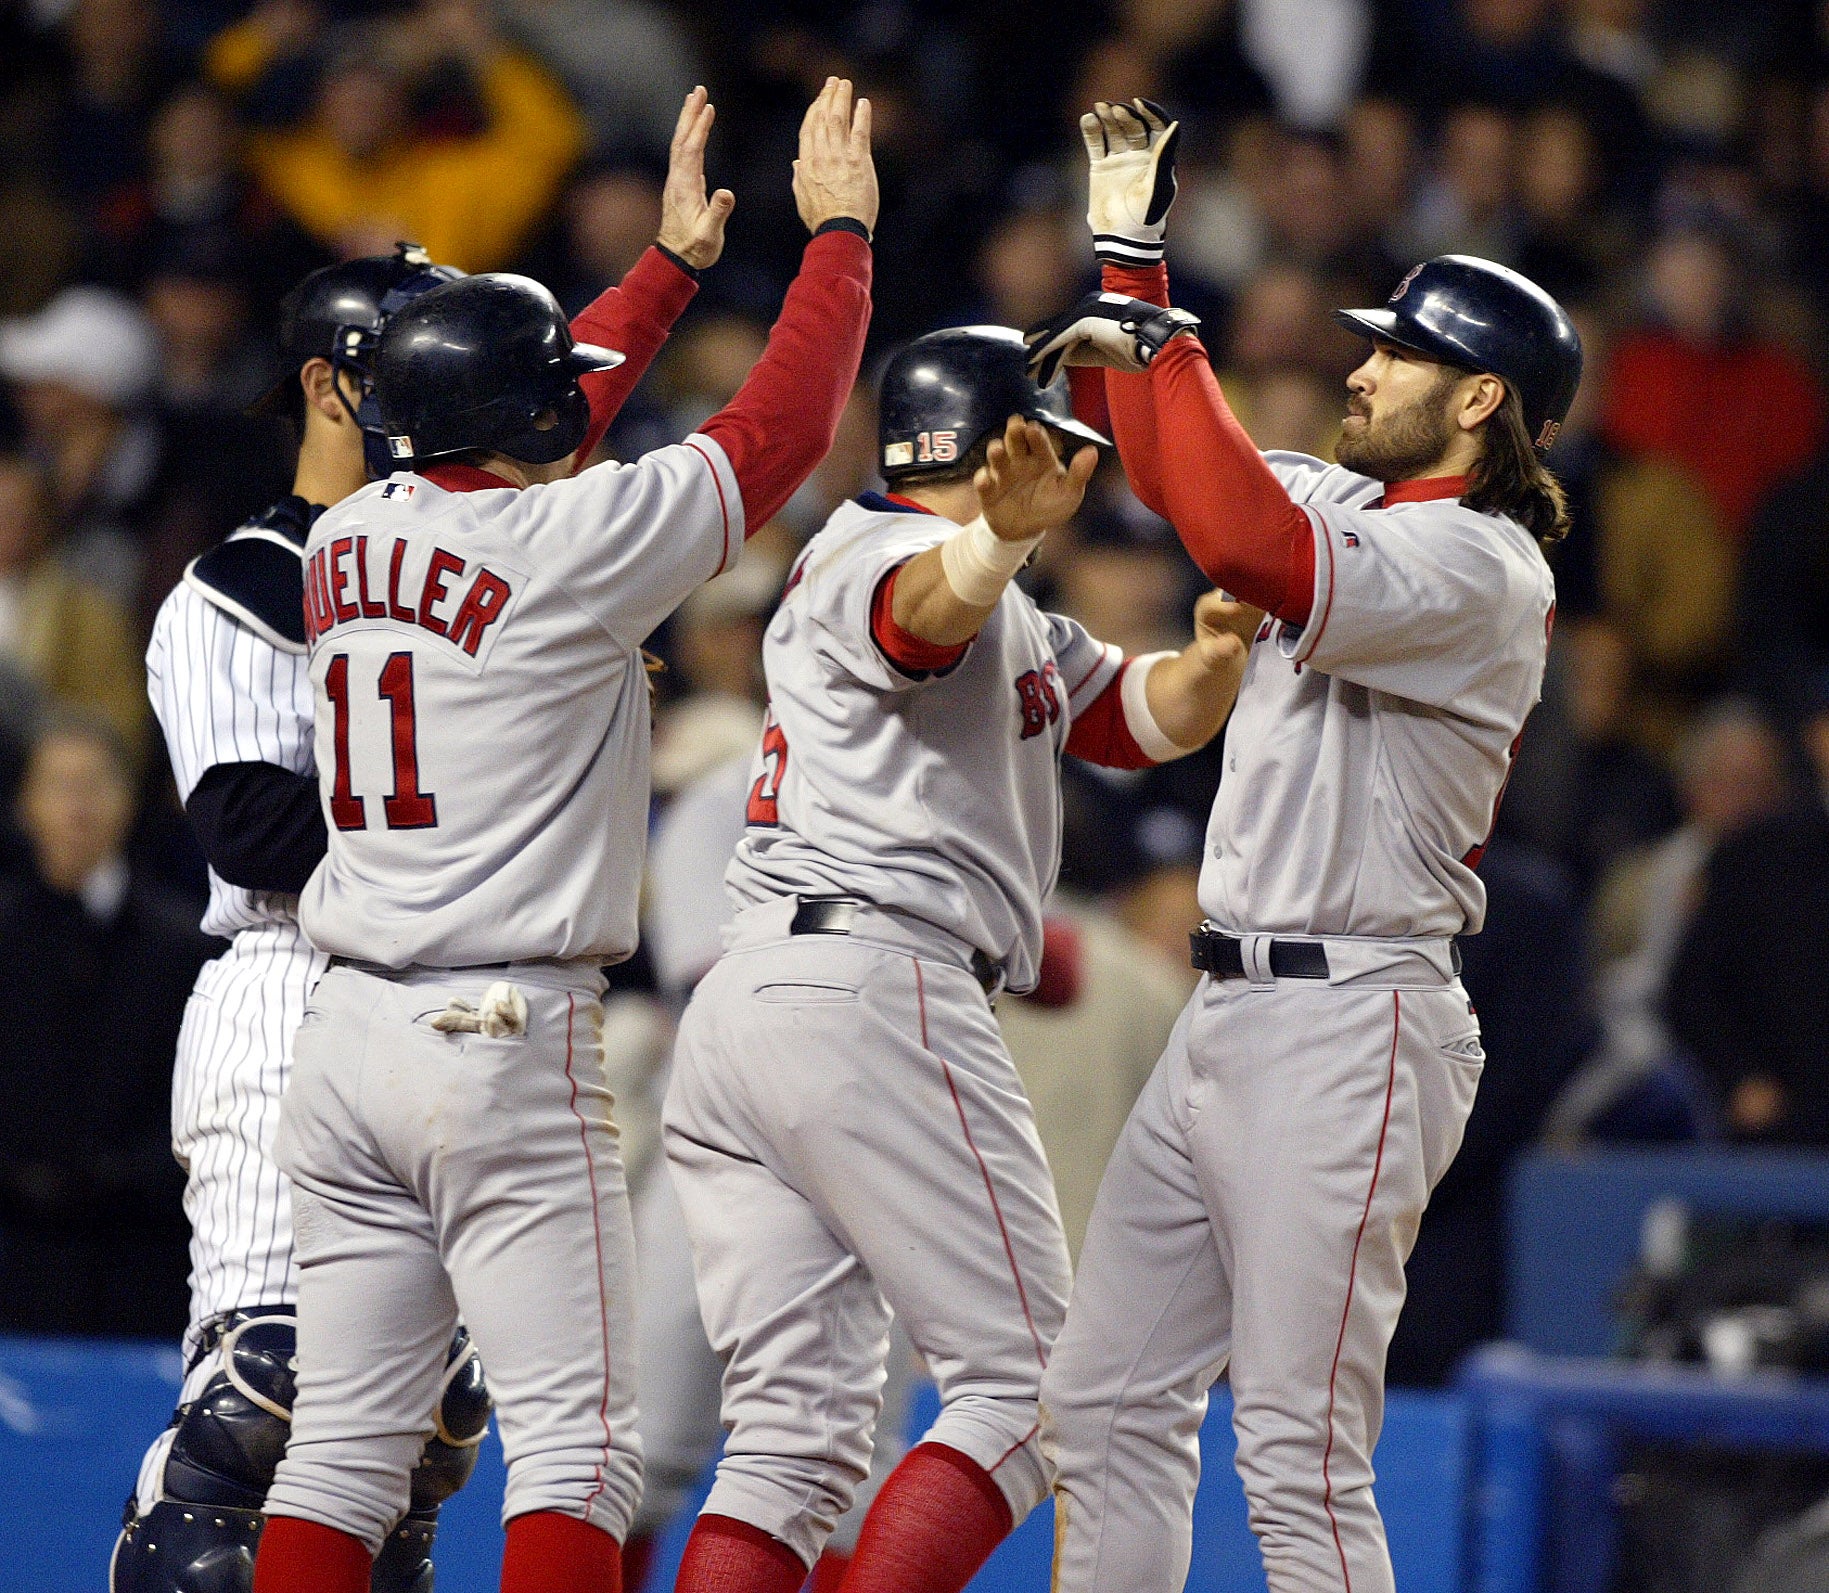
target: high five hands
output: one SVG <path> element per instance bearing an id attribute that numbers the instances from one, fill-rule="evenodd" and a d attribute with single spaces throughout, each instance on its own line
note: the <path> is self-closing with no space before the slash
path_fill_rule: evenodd
<path id="1" fill-rule="evenodd" d="M 699 271 L 716 263 L 724 246 L 725 225 L 735 206 L 735 196 L 722 187 L 707 197 L 704 166 L 705 148 L 716 115 L 705 88 L 698 85 L 685 98 L 671 142 L 668 172 L 662 192 L 662 219 L 657 242 Z"/>
<path id="2" fill-rule="evenodd" d="M 1024 543 L 1064 524 L 1077 512 L 1097 463 L 1097 449 L 1089 444 L 1079 449 L 1064 468 L 1046 429 L 1039 423 L 1011 415 L 1002 437 L 989 443 L 986 462 L 974 476 L 982 514 L 995 536 L 1004 541 Z"/>
<path id="3" fill-rule="evenodd" d="M 868 98 L 854 100 L 851 81 L 830 76 L 818 97 L 808 109 L 800 129 L 798 157 L 794 163 L 793 189 L 799 214 L 812 233 L 827 222 L 847 217 L 873 231 L 880 201 L 871 150 L 872 107 Z"/>

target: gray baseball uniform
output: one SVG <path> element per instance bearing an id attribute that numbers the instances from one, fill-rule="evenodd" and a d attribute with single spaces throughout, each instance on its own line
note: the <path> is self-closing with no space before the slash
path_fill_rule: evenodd
<path id="1" fill-rule="evenodd" d="M 1040 1374 L 1064 1310 L 1070 1268 L 1051 1180 L 1027 1101 L 986 999 L 1000 964 L 1015 988 L 1033 984 L 1041 950 L 1041 907 L 1059 864 L 1059 759 L 1076 718 L 1118 694 L 1122 656 L 1009 586 L 972 644 L 952 667 L 911 675 L 886 657 L 872 615 L 889 573 L 956 530 L 952 523 L 875 496 L 841 507 L 804 553 L 764 642 L 772 711 L 751 776 L 747 829 L 726 877 L 741 910 L 684 1016 L 664 1118 L 666 1146 L 692 1241 L 705 1326 L 725 1365 L 722 1414 L 731 1433 L 706 1510 L 759 1527 L 812 1561 L 868 1468 L 891 1308 L 939 1383 L 943 1410 L 930 1434 L 991 1473 L 1019 1522 L 1044 1491 L 1035 1415 Z M 816 934 L 802 914 L 817 909 L 838 915 Z M 854 908 L 807 901 L 850 897 Z"/>
<path id="2" fill-rule="evenodd" d="M 1180 1589 L 1188 1570 L 1199 1426 L 1211 1382 L 1228 1369 L 1236 1407 L 1238 1462 L 1272 1593 L 1391 1593 L 1392 1573 L 1371 1485 L 1387 1347 L 1404 1298 L 1404 1265 L 1429 1193 L 1457 1151 L 1482 1064 L 1477 1021 L 1457 977 L 1450 936 L 1481 927 L 1485 897 L 1475 871 L 1524 722 L 1540 692 L 1554 599 L 1550 572 L 1532 537 L 1511 520 L 1472 511 L 1451 498 L 1384 503 L 1379 483 L 1305 457 L 1270 454 L 1270 464 L 1316 527 L 1316 586 L 1307 626 L 1267 622 L 1253 648 L 1232 721 L 1200 888 L 1212 925 L 1238 939 L 1245 977 L 1203 979 L 1132 1115 L 1095 1204 L 1069 1317 L 1044 1383 L 1044 1443 L 1057 1470 L 1057 1588 Z M 1295 977 L 1272 937 L 1323 947 L 1324 977 Z"/>
<path id="3" fill-rule="evenodd" d="M 334 959 L 304 1015 L 275 1152 L 295 1186 L 300 1368 L 291 1442 L 268 1497 L 268 1513 L 321 1521 L 375 1546 L 400 1514 L 459 1310 L 488 1366 L 509 1471 L 503 1518 L 543 1509 L 586 1519 L 621 1539 L 640 1493 L 640 1449 L 635 1435 L 630 1217 L 601 1049 L 600 965 L 632 949 L 646 820 L 649 701 L 640 642 L 692 588 L 718 571 L 742 545 L 742 497 L 720 445 L 700 435 L 639 460 L 516 492 L 472 467 L 446 465 L 372 484 L 322 516 L 307 545 L 306 593 L 321 791 L 330 827 L 330 851 L 301 898 L 303 928 Z"/>

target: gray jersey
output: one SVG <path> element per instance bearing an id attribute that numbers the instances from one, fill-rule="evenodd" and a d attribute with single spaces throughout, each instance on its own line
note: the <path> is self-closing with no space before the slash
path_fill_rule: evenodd
<path id="1" fill-rule="evenodd" d="M 649 696 L 640 643 L 692 589 L 734 560 L 744 540 L 742 500 L 725 454 L 714 440 L 698 435 L 627 465 L 599 465 L 569 479 L 516 492 L 464 467 L 430 468 L 461 491 L 406 472 L 365 488 L 320 517 L 307 544 L 306 593 L 321 791 L 329 828 L 329 853 L 303 892 L 300 918 L 323 951 L 390 966 L 460 967 L 544 958 L 618 960 L 633 950 L 649 796 Z"/>
<path id="2" fill-rule="evenodd" d="M 1508 518 L 1474 512 L 1453 498 L 1401 503 L 1383 509 L 1381 483 L 1300 454 L 1271 453 L 1267 461 L 1316 526 L 1316 596 L 1305 628 L 1269 621 L 1254 646 L 1228 731 L 1226 769 L 1211 818 L 1200 903 L 1213 922 L 1236 931 L 1372 937 L 1433 937 L 1480 930 L 1486 894 L 1475 872 L 1527 717 L 1540 695 L 1554 605 L 1553 579 L 1533 537 Z"/>
<path id="3" fill-rule="evenodd" d="M 188 580 L 175 587 L 157 613 L 146 660 L 149 697 L 164 736 L 178 793 L 186 802 L 202 776 L 214 765 L 241 762 L 265 762 L 304 776 L 313 773 L 312 698 L 306 659 L 228 612 Z M 250 890 L 228 884 L 211 868 L 209 904 L 201 923 L 204 932 L 229 938 L 244 930 L 273 925 L 296 929 L 297 898 L 291 894 Z"/>
<path id="4" fill-rule="evenodd" d="M 1012 583 L 961 660 L 946 670 L 915 679 L 892 665 L 873 640 L 870 614 L 877 589 L 892 569 L 956 532 L 953 522 L 875 501 L 842 505 L 804 553 L 763 644 L 771 713 L 752 770 L 747 826 L 725 879 L 737 902 L 748 905 L 791 894 L 845 894 L 937 924 L 1004 965 L 1013 990 L 1032 987 L 1041 955 L 1041 905 L 1056 881 L 1061 837 L 1059 763 L 1074 717 L 1116 679 L 1124 657 L 1069 619 L 1044 613 Z"/>

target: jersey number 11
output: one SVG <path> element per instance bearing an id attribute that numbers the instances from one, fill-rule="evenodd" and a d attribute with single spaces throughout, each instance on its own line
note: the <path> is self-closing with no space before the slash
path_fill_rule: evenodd
<path id="1" fill-rule="evenodd" d="M 419 789 L 412 653 L 403 651 L 389 655 L 378 676 L 377 697 L 390 703 L 393 792 L 382 800 L 386 826 L 390 830 L 429 828 L 437 824 L 436 797 Z M 330 802 L 331 818 L 340 831 L 367 829 L 365 800 L 352 791 L 350 764 L 350 662 L 347 653 L 333 655 L 325 677 L 325 690 L 333 708 L 333 787 Z"/>

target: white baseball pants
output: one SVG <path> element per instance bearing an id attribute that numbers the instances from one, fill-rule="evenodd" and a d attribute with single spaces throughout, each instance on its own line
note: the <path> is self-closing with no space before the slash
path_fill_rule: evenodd
<path id="1" fill-rule="evenodd" d="M 1384 1358 L 1404 1300 L 1404 1267 L 1428 1196 L 1457 1151 L 1482 1067 L 1477 1022 L 1439 941 L 1345 985 L 1275 978 L 1202 980 L 1134 1110 L 1096 1199 L 1069 1313 L 1043 1386 L 1043 1448 L 1056 1472 L 1056 1593 L 1179 1593 L 1189 1570 L 1199 1431 L 1211 1383 L 1228 1371 L 1235 1405 L 1238 1465 L 1272 1593 L 1394 1593 L 1393 1575 L 1373 1491 L 1372 1453 L 1382 1424 Z"/>
<path id="2" fill-rule="evenodd" d="M 224 954 L 204 966 L 186 1009 L 177 1047 L 172 1096 L 173 1148 L 187 1175 L 184 1203 L 191 1228 L 191 1315 L 183 1349 L 187 1365 L 198 1350 L 203 1323 L 229 1310 L 287 1304 L 295 1298 L 297 1281 L 293 1259 L 290 1187 L 271 1154 L 296 1029 L 325 962 L 294 925 L 274 925 L 240 931 Z"/>
<path id="3" fill-rule="evenodd" d="M 1051 1179 L 1026 1097 L 983 994 L 952 937 L 867 913 L 852 936 L 787 935 L 790 899 L 740 914 L 724 957 L 700 985 L 684 1017 L 664 1117 L 666 1146 L 692 1243 L 704 1326 L 724 1363 L 723 1418 L 730 1433 L 706 1511 L 742 1519 L 790 1545 L 811 1565 L 869 1468 L 892 1309 L 939 1385 L 943 1410 L 927 1437 L 960 1451 L 994 1476 L 1019 1523 L 1046 1491 L 1035 1426 L 1039 1379 L 1064 1311 L 1071 1270 Z"/>
<path id="4" fill-rule="evenodd" d="M 426 1439 L 459 1312 L 486 1365 L 508 1468 L 503 1519 L 545 1510 L 582 1518 L 623 1539 L 640 1493 L 631 1288 L 634 1272 L 628 1200 L 603 1063 L 599 972 L 579 965 L 522 965 L 503 971 L 417 971 L 389 977 L 334 964 L 318 985 L 299 1032 L 275 1153 L 295 1184 L 294 1221 L 300 1273 L 298 1394 L 290 1443 L 267 1499 L 267 1513 L 312 1519 L 361 1538 L 373 1551 L 408 1506 L 408 1478 Z M 453 997 L 479 1007 L 486 987 L 505 976 L 526 998 L 526 1034 L 495 1038 L 432 1028 Z"/>

